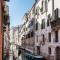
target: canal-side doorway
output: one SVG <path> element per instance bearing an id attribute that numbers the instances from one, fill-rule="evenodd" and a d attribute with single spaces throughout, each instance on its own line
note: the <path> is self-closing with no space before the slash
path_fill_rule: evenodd
<path id="1" fill-rule="evenodd" d="M 37 46 L 37 54 L 40 55 L 40 46 Z"/>
<path id="2" fill-rule="evenodd" d="M 60 60 L 60 47 L 57 47 L 56 50 L 56 60 Z"/>

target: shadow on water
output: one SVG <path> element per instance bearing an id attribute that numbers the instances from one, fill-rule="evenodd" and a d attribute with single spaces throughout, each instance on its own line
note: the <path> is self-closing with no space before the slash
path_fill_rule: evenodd
<path id="1" fill-rule="evenodd" d="M 27 58 L 26 57 L 26 51 L 25 50 L 21 50 L 19 53 L 19 60 L 32 60 Z"/>
<path id="2" fill-rule="evenodd" d="M 40 58 L 37 58 L 37 55 L 35 55 L 32 53 L 28 51 L 22 50 L 21 49 L 21 53 L 20 51 L 21 55 L 20 53 L 21 59 L 18 60 L 47 60 L 42 57 L 44 56 L 40 56 Z"/>

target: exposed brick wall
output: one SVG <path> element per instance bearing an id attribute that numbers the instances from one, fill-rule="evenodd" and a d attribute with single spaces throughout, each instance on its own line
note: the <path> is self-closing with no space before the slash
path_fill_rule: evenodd
<path id="1" fill-rule="evenodd" d="M 0 60 L 2 60 L 2 33 L 0 33 Z"/>
<path id="2" fill-rule="evenodd" d="M 3 37 L 2 26 L 2 1 L 4 0 L 0 0 L 0 60 L 2 60 L 2 45 Z"/>

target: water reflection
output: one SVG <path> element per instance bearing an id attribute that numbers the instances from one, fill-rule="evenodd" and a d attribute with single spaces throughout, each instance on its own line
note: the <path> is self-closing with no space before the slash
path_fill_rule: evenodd
<path id="1" fill-rule="evenodd" d="M 25 51 L 22 50 L 20 56 L 19 55 L 19 60 L 28 60 L 25 55 Z"/>
<path id="2" fill-rule="evenodd" d="M 46 60 L 43 56 L 35 54 L 24 49 L 20 51 L 22 52 L 21 53 L 19 57 L 19 60 Z"/>

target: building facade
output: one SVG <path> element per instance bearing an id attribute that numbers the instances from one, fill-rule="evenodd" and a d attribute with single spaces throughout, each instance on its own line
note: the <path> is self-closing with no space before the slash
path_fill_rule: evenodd
<path id="1" fill-rule="evenodd" d="M 13 44 L 11 43 L 15 42 L 13 40 L 13 29 L 10 29 L 10 53 L 9 60 L 13 60 Z"/>
<path id="2" fill-rule="evenodd" d="M 3 50 L 4 55 L 4 59 L 8 59 L 9 60 L 9 56 L 10 46 L 9 39 L 10 41 L 10 24 L 9 13 L 9 9 L 8 2 L 5 1 L 4 4 L 4 10 L 6 13 L 6 17 L 3 19 L 7 21 L 8 22 L 4 25 L 3 23 L 4 33 L 4 52 Z"/>
<path id="3" fill-rule="evenodd" d="M 21 44 L 22 42 L 22 47 L 27 50 L 31 52 L 34 52 L 34 47 L 35 43 L 34 45 L 35 39 L 35 34 L 34 36 L 35 32 L 35 18 L 33 17 L 35 17 L 33 12 L 35 8 L 34 5 L 35 7 L 35 3 L 30 11 L 29 10 L 27 14 L 26 12 L 23 18 L 24 22 L 23 26 L 21 30 L 21 42 L 22 40 Z"/>
<path id="4" fill-rule="evenodd" d="M 14 28 L 10 29 L 10 60 L 17 59 L 18 59 L 18 57 L 19 53 L 18 55 L 19 50 L 18 47 L 22 44 L 18 42 L 20 42 L 19 38 L 20 39 L 19 35 L 20 37 L 20 31 L 22 26 L 18 26 L 16 27 L 12 27 Z"/>
<path id="5" fill-rule="evenodd" d="M 60 5 L 59 7 L 60 3 L 59 5 L 60 1 L 54 0 L 35 0 L 35 2 L 31 10 L 29 12 L 28 10 L 27 16 L 27 18 L 25 13 L 24 18 L 25 21 L 22 30 L 21 28 L 21 32 L 24 32 L 20 34 L 22 35 L 21 36 L 22 40 L 21 38 L 22 43 L 22 47 L 23 47 L 28 50 L 33 52 L 39 55 L 41 54 L 43 56 L 48 60 L 58 60 L 59 59 L 60 60 L 60 54 L 59 56 L 60 52 L 59 49 L 60 51 L 60 45 L 59 40 L 60 42 L 60 36 L 59 38 L 60 34 L 60 24 L 59 26 L 60 22 L 59 19 L 60 21 Z M 34 34 L 30 34 L 30 32 L 32 33 Z M 56 4 L 57 3 L 59 4 Z"/>
<path id="6" fill-rule="evenodd" d="M 38 55 L 39 53 L 40 52 L 40 54 L 41 54 L 48 59 L 52 60 L 56 60 L 60 59 L 59 56 L 59 44 L 60 46 L 59 42 L 60 38 L 58 37 L 60 36 L 59 33 L 60 35 L 59 30 L 59 25 L 55 25 L 59 23 L 56 22 L 59 20 L 59 15 L 60 17 L 59 13 L 60 15 L 59 10 L 60 12 L 59 8 L 60 10 L 59 5 L 60 2 L 56 0 L 43 0 L 45 1 L 41 0 L 37 2 L 39 3 L 36 4 L 36 7 L 38 10 L 39 11 L 38 7 L 39 9 L 40 7 L 40 11 L 41 9 L 42 7 L 42 11 L 39 12 L 38 18 L 37 17 L 38 25 L 38 31 L 36 33 L 37 37 L 36 35 L 36 41 L 35 39 L 36 43 L 37 48 L 36 46 L 36 48 Z M 57 5 L 56 2 L 59 2 Z M 40 51 L 39 52 L 39 50 L 40 48 Z M 38 12 L 37 11 L 37 13 L 38 13 Z M 41 27 L 41 28 L 40 29 L 40 27 Z M 58 27 L 58 28 L 57 29 L 57 27 Z M 40 32 L 40 33 L 39 34 L 39 32 Z M 39 47 L 39 46 L 40 46 L 41 47 Z"/>
<path id="7" fill-rule="evenodd" d="M 9 51 L 7 49 L 8 49 L 8 46 L 6 47 L 6 49 L 5 49 L 5 43 L 7 43 L 8 44 L 8 42 L 6 42 L 6 41 L 4 37 L 7 35 L 9 35 L 9 32 L 8 31 L 9 31 L 9 25 L 10 25 L 10 21 L 9 21 L 9 11 L 8 11 L 8 6 L 6 2 L 8 2 L 9 0 L 0 0 L 0 60 L 3 60 L 4 59 L 4 57 L 6 58 L 5 56 L 7 55 L 7 52 L 5 52 L 5 50 Z M 8 37 L 7 40 L 9 40 L 9 36 Z M 5 33 L 7 34 L 5 35 Z M 5 54 L 6 53 L 6 54 Z"/>

